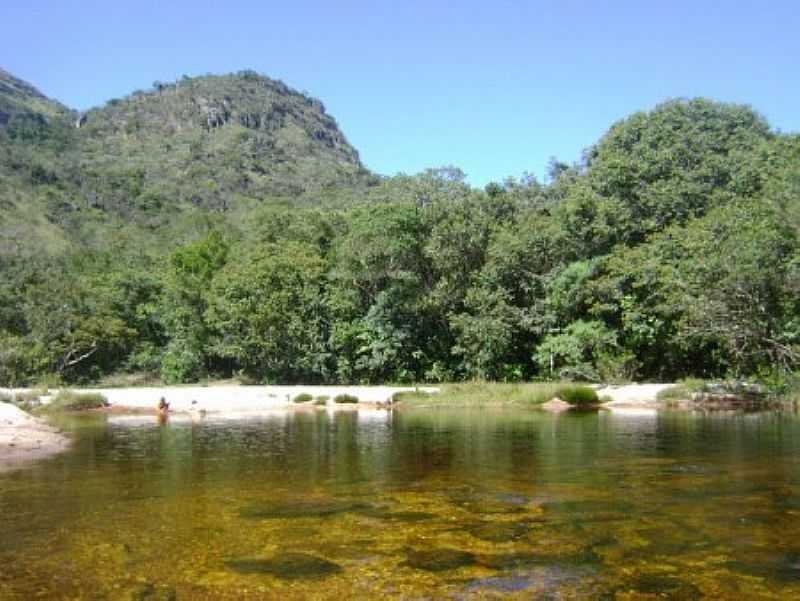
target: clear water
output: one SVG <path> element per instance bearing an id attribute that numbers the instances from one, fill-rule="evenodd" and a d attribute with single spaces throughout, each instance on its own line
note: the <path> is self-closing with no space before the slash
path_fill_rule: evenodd
<path id="1" fill-rule="evenodd" d="M 99 415 L 70 418 L 59 424 L 74 432 L 77 441 L 72 452 L 16 472 L 0 474 L 0 599 L 372 599 L 383 598 L 624 599 L 800 599 L 800 417 L 785 413 L 733 414 L 662 413 L 657 416 L 619 416 L 604 412 L 554 415 L 524 410 L 407 410 L 389 412 L 291 412 L 255 421 L 158 424 L 156 418 L 120 423 Z"/>

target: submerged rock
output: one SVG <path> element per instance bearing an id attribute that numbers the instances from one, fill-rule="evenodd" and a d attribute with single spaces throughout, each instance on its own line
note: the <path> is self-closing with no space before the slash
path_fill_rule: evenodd
<path id="1" fill-rule="evenodd" d="M 513 575 L 509 576 L 497 576 L 478 579 L 470 582 L 465 589 L 469 592 L 495 591 L 505 593 L 514 593 L 529 589 L 536 585 L 536 581 L 529 576 L 525 575 Z"/>
<path id="2" fill-rule="evenodd" d="M 509 553 L 486 555 L 481 555 L 479 559 L 479 563 L 484 566 L 493 569 L 504 570 L 554 562 L 554 558 L 530 552 L 517 552 L 513 553 Z"/>
<path id="3" fill-rule="evenodd" d="M 763 578 L 777 579 L 782 582 L 800 582 L 800 552 L 791 552 L 789 553 L 769 553 L 762 556 L 745 557 L 740 559 L 726 562 L 724 566 L 731 570 Z"/>
<path id="4" fill-rule="evenodd" d="M 168 587 L 160 588 L 149 582 L 136 584 L 125 592 L 121 597 L 127 601 L 177 601 L 177 594 L 175 590 Z"/>
<path id="5" fill-rule="evenodd" d="M 551 521 L 553 517 L 558 516 L 572 522 L 578 522 L 582 524 L 593 523 L 623 521 L 629 520 L 635 509 L 632 503 L 616 501 L 604 501 L 582 500 L 580 501 L 568 501 L 548 502 L 541 505 L 544 512 L 544 521 Z"/>
<path id="6" fill-rule="evenodd" d="M 226 567 L 236 572 L 244 574 L 265 574 L 284 579 L 304 579 L 319 578 L 343 572 L 342 567 L 326 559 L 303 553 L 284 553 L 271 558 L 246 558 L 230 560 L 225 562 Z"/>
<path id="7" fill-rule="evenodd" d="M 658 598 L 676 601 L 692 601 L 704 598 L 702 592 L 693 584 L 673 576 L 658 574 L 647 573 L 641 574 L 617 591 L 633 591 L 650 595 L 657 595 Z"/>
<path id="8" fill-rule="evenodd" d="M 304 501 L 295 503 L 254 505 L 242 509 L 239 514 L 242 519 L 285 519 L 315 517 L 324 517 L 351 512 L 369 511 L 374 510 L 374 506 L 365 503 L 342 501 Z"/>
<path id="9" fill-rule="evenodd" d="M 475 579 L 466 586 L 465 592 L 469 594 L 477 594 L 481 599 L 486 592 L 510 594 L 525 591 L 536 599 L 551 599 L 550 595 L 555 595 L 555 598 L 562 598 L 557 594 L 563 586 L 580 581 L 591 573 L 587 570 L 549 565 L 543 565 L 521 570 L 515 570 L 511 574 Z"/>
<path id="10" fill-rule="evenodd" d="M 601 559 L 590 546 L 575 552 L 565 554 L 549 553 L 545 554 L 526 551 L 507 553 L 479 555 L 478 562 L 483 566 L 494 569 L 503 570 L 525 567 L 547 565 L 551 567 L 566 566 L 575 567 L 601 563 Z"/>
<path id="11" fill-rule="evenodd" d="M 408 551 L 406 561 L 400 565 L 404 566 L 432 572 L 450 570 L 476 564 L 476 559 L 474 555 L 468 552 L 454 549 L 440 548 L 441 549 L 421 550 L 412 550 Z"/>
<path id="12" fill-rule="evenodd" d="M 397 511 L 387 513 L 380 516 L 383 519 L 396 522 L 411 523 L 415 523 L 430 520 L 436 518 L 435 514 L 425 512 L 409 511 Z"/>
<path id="13" fill-rule="evenodd" d="M 527 509 L 524 503 L 520 503 L 518 497 L 514 496 L 510 497 L 506 497 L 502 495 L 482 493 L 467 489 L 460 489 L 448 493 L 448 497 L 450 502 L 472 513 L 479 514 L 505 514 L 524 513 Z"/>
<path id="14" fill-rule="evenodd" d="M 500 543 L 516 541 L 526 536 L 530 529 L 528 524 L 524 522 L 482 522 L 473 526 L 467 528 L 468 532 L 473 536 L 481 540 Z"/>

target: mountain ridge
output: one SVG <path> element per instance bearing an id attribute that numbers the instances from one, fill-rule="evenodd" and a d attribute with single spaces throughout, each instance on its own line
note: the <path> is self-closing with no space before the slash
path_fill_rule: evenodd
<path id="1" fill-rule="evenodd" d="M 224 75 L 185 76 L 172 83 L 155 82 L 150 90 L 140 90 L 83 112 L 73 111 L 43 95 L 32 85 L 4 71 L 0 80 L 0 107 L 5 107 L 0 146 L 15 156 L 0 157 L 0 173 L 21 176 L 35 185 L 51 185 L 64 194 L 63 211 L 98 211 L 145 223 L 159 220 L 154 211 L 182 211 L 193 207 L 222 212 L 239 205 L 279 198 L 291 202 L 318 203 L 329 189 L 361 185 L 370 175 L 332 116 L 328 115 L 322 102 L 299 92 L 281 82 L 248 70 Z"/>

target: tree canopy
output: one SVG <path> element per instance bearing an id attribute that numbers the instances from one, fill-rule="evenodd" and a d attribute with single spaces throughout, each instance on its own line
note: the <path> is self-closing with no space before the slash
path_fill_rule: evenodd
<path id="1" fill-rule="evenodd" d="M 672 100 L 618 122 L 574 165 L 552 159 L 546 184 L 526 175 L 473 190 L 453 166 L 387 178 L 368 174 L 321 104 L 257 74 L 246 72 L 225 77 L 187 78 L 118 100 L 80 117 L 14 80 L 0 90 L 0 238 L 0 385 L 30 383 L 49 375 L 67 381 L 90 382 L 114 372 L 147 372 L 171 382 L 238 376 L 262 382 L 338 382 L 439 381 L 472 378 L 511 380 L 563 377 L 592 380 L 754 374 L 796 369 L 800 358 L 800 137 L 774 132 L 752 108 L 702 99 Z"/>

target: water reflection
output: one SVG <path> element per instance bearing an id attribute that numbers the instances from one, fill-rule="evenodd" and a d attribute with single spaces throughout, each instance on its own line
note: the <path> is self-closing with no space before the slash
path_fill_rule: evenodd
<path id="1" fill-rule="evenodd" d="M 58 424 L 78 436 L 74 451 L 29 469 L 0 476 L 0 566 L 0 598 L 127 598 L 142 593 L 202 599 L 337 597 L 508 597 L 554 594 L 564 597 L 657 598 L 786 598 L 800 593 L 800 420 L 788 414 L 611 413 L 548 413 L 517 410 L 419 410 L 411 411 L 281 412 L 255 419 L 172 419 L 160 425 L 154 417 L 78 417 Z"/>

